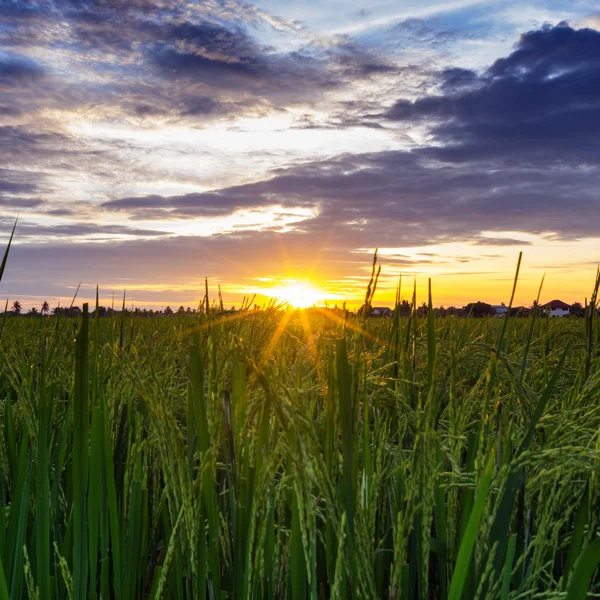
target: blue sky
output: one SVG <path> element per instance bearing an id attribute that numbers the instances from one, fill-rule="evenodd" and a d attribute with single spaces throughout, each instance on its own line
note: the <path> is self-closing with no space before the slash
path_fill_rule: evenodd
<path id="1" fill-rule="evenodd" d="M 392 298 L 398 275 L 416 276 L 421 287 L 433 276 L 438 303 L 459 304 L 478 299 L 500 302 L 509 294 L 509 281 L 519 250 L 526 252 L 520 300 L 530 303 L 543 272 L 549 272 L 546 294 L 583 301 L 598 262 L 600 202 L 600 12 L 594 2 L 526 2 L 465 0 L 388 2 L 263 0 L 259 2 L 133 0 L 129 1 L 9 0 L 0 5 L 0 232 L 5 240 L 16 215 L 20 215 L 16 243 L 0 293 L 28 305 L 64 301 L 81 281 L 84 300 L 99 283 L 105 299 L 125 288 L 135 305 L 195 304 L 205 274 L 234 304 L 250 293 L 268 294 L 294 280 L 308 280 L 330 302 L 358 302 L 374 247 L 382 248 L 383 273 L 381 299 Z"/>

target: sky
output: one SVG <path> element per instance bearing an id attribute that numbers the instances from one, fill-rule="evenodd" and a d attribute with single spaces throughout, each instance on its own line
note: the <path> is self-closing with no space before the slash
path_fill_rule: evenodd
<path id="1" fill-rule="evenodd" d="M 212 296 L 220 285 L 226 303 L 237 305 L 254 293 L 261 299 L 310 285 L 321 303 L 359 305 L 368 281 L 374 248 L 379 248 L 382 271 L 376 304 L 392 303 L 400 275 L 404 295 L 409 297 L 415 279 L 420 301 L 431 277 L 435 304 L 462 306 L 471 301 L 508 302 L 519 252 L 524 252 L 516 304 L 531 304 L 545 273 L 542 300 L 583 301 L 591 290 L 600 255 L 600 14 L 596 1 L 478 0 L 259 0 L 253 3 L 228 0 L 4 0 L 0 4 L 0 249 L 7 241 L 16 216 L 19 220 L 0 295 L 28 306 L 69 302 L 80 283 L 79 302 L 93 299 L 98 284 L 104 305 L 127 290 L 128 304 L 141 307 L 197 305 L 207 276 Z"/>

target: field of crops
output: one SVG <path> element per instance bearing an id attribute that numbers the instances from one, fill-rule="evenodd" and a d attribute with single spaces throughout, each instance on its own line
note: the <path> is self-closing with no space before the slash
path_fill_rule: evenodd
<path id="1" fill-rule="evenodd" d="M 589 590 L 599 592 L 600 528 L 600 330 L 593 310 L 583 319 L 434 319 L 432 310 L 426 318 L 365 319 L 316 311 L 248 310 L 224 317 L 214 308 L 195 316 L 142 318 L 123 315 L 101 319 L 88 314 L 86 306 L 81 317 L 1 318 L 0 329 L 0 599 L 37 598 L 212 598 L 422 598 L 586 598 Z"/>

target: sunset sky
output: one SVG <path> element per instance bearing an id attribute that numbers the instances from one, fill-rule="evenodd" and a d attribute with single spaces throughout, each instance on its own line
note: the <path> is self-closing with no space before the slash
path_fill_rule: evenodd
<path id="1" fill-rule="evenodd" d="M 399 274 L 403 274 L 406 297 L 416 275 L 421 301 L 431 276 L 436 304 L 462 305 L 470 301 L 508 302 L 519 250 L 525 254 L 516 303 L 531 305 L 544 272 L 547 276 L 542 300 L 582 301 L 590 293 L 600 255 L 600 17 L 597 0 L 444 0 L 262 0 L 253 3 L 230 0 L 0 0 L 0 249 L 7 241 L 16 215 L 20 219 L 0 294 L 25 306 L 68 301 L 81 281 L 80 301 L 92 300 L 98 283 L 104 305 L 127 289 L 128 306 L 197 305 L 207 275 L 212 294 L 220 284 L 227 304 L 239 304 L 244 296 L 284 294 L 289 285 L 311 285 L 323 302 L 361 304 L 374 248 L 380 247 L 382 278 L 375 304 L 392 303 Z"/>

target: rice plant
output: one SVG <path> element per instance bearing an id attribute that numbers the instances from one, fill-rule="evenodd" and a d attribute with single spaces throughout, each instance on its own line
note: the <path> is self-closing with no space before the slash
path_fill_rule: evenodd
<path id="1" fill-rule="evenodd" d="M 194 316 L 141 318 L 124 314 L 103 319 L 85 305 L 80 317 L 1 318 L 0 336 L 0 599 L 261 598 L 386 598 L 391 599 L 554 598 L 581 599 L 600 592 L 600 508 L 600 331 L 596 310 L 598 280 L 585 318 L 434 319 L 431 286 L 427 318 L 417 316 L 415 294 L 410 316 L 378 320 L 326 312 L 244 308 L 231 316 L 208 304 Z M 372 301 L 378 273 L 375 264 L 365 303 Z"/>

